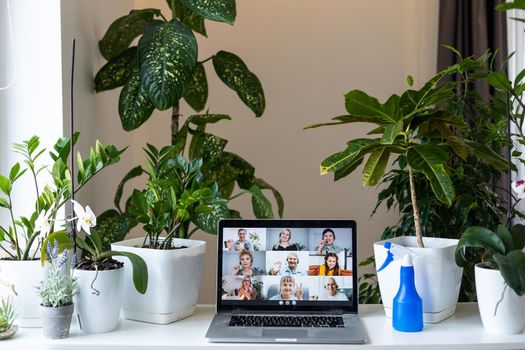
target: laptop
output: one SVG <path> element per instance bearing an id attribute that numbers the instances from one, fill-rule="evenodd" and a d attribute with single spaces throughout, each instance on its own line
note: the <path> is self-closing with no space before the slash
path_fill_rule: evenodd
<path id="1" fill-rule="evenodd" d="M 346 343 L 357 344 L 366 343 L 367 336 L 358 314 L 358 283 L 356 241 L 356 222 L 351 220 L 220 220 L 218 236 L 218 261 L 216 306 L 217 311 L 205 337 L 212 342 L 232 342 L 321 343 Z"/>

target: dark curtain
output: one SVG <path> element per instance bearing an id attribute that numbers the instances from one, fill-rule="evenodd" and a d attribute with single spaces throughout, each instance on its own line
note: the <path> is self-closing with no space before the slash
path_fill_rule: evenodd
<path id="1" fill-rule="evenodd" d="M 458 57 L 450 50 L 441 45 L 446 44 L 454 47 L 465 57 L 474 56 L 479 57 L 488 49 L 493 52 L 499 49 L 494 68 L 499 68 L 507 56 L 507 44 L 506 13 L 493 10 L 497 4 L 506 2 L 503 0 L 440 0 L 438 51 L 438 72 L 458 62 Z M 491 92 L 485 81 L 478 81 L 473 88 L 487 101 Z"/>

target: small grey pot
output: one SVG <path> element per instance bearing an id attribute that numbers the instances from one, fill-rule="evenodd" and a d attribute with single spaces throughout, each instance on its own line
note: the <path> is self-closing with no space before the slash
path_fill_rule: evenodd
<path id="1" fill-rule="evenodd" d="M 59 339 L 68 337 L 69 333 L 72 316 L 74 308 L 74 304 L 64 306 L 60 307 L 46 307 L 42 306 L 42 313 L 44 337 L 52 339 Z"/>

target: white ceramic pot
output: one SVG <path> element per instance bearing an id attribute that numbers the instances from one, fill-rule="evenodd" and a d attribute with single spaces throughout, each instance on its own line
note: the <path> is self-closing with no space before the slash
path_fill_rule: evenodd
<path id="1" fill-rule="evenodd" d="M 40 301 L 35 288 L 44 277 L 44 270 L 41 264 L 40 260 L 26 261 L 0 260 L 0 278 L 14 284 L 18 295 L 18 302 L 21 309 L 20 327 L 42 327 L 42 323 Z"/>
<path id="2" fill-rule="evenodd" d="M 505 286 L 504 280 L 499 270 L 489 269 L 478 263 L 475 267 L 475 279 L 478 304 L 483 325 L 486 331 L 490 333 L 501 334 L 515 334 L 523 332 L 525 325 L 525 296 L 519 296 L 508 286 L 504 292 Z"/>
<path id="3" fill-rule="evenodd" d="M 416 289 L 423 301 L 423 319 L 425 323 L 438 323 L 454 314 L 458 299 L 461 283 L 462 269 L 455 264 L 454 255 L 458 240 L 438 238 L 423 238 L 425 248 L 417 248 L 416 237 L 398 237 L 374 243 L 375 260 L 377 270 L 382 265 L 387 256 L 387 251 L 383 244 L 387 241 L 409 248 L 418 255 L 413 258 Z M 378 280 L 386 316 L 392 318 L 392 302 L 399 288 L 401 258 L 392 262 L 378 274 Z"/>
<path id="4" fill-rule="evenodd" d="M 97 276 L 96 271 L 90 271 L 74 269 L 74 275 L 77 279 L 78 286 L 77 289 L 78 293 L 74 296 L 75 311 L 80 329 L 85 333 L 103 333 L 112 331 L 118 326 L 121 307 L 123 290 L 122 285 L 122 281 L 124 274 L 124 268 L 120 268 L 115 270 L 99 271 Z"/>
<path id="5" fill-rule="evenodd" d="M 148 266 L 148 287 L 145 294 L 138 293 L 133 286 L 131 264 L 125 264 L 123 311 L 124 317 L 128 319 L 159 324 L 167 324 L 190 316 L 194 313 L 199 293 L 200 284 L 203 268 L 203 262 L 206 242 L 196 240 L 174 239 L 174 245 L 179 246 L 187 246 L 183 249 L 163 250 L 137 248 L 143 244 L 143 238 L 136 238 L 112 244 L 112 250 L 132 252 L 143 258 Z M 126 257 L 114 257 L 126 263 Z"/>

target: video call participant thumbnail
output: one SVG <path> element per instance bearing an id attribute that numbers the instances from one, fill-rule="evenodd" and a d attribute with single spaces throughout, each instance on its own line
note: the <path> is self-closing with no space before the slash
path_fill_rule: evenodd
<path id="1" fill-rule="evenodd" d="M 247 251 L 241 251 L 239 254 L 239 264 L 235 264 L 232 268 L 232 275 L 242 275 L 246 276 L 261 275 L 265 272 L 258 268 L 253 266 L 253 256 L 251 252 Z"/>
<path id="2" fill-rule="evenodd" d="M 253 251 L 254 250 L 253 243 L 249 240 L 247 238 L 247 233 L 246 229 L 242 228 L 241 227 L 238 231 L 238 239 L 234 243 L 233 240 L 229 240 L 225 241 L 225 247 L 229 250 L 243 251 L 244 250 L 249 251 Z"/>
<path id="3" fill-rule="evenodd" d="M 279 261 L 273 264 L 272 268 L 270 271 L 270 275 L 285 276 L 296 276 L 294 275 L 302 276 L 307 274 L 303 271 L 299 270 L 298 263 L 299 265 L 299 258 L 297 253 L 293 252 L 289 253 L 286 259 L 286 264 L 284 268 L 282 267 L 282 263 Z"/>
<path id="4" fill-rule="evenodd" d="M 279 293 L 268 299 L 271 300 L 302 300 L 303 292 L 302 283 L 295 289 L 295 279 L 290 276 L 284 276 L 280 278 Z"/>
<path id="5" fill-rule="evenodd" d="M 274 251 L 298 251 L 300 246 L 296 243 L 291 243 L 292 234 L 291 230 L 287 228 L 282 230 L 279 234 L 279 239 L 278 243 L 273 246 L 272 249 Z"/>
<path id="6" fill-rule="evenodd" d="M 328 228 L 327 228 L 322 231 L 322 238 L 319 244 L 316 248 L 316 253 L 319 255 L 325 255 L 325 254 L 330 252 L 335 253 L 339 253 L 344 250 L 343 249 L 334 243 L 336 238 L 335 233 L 332 229 Z"/>
<path id="7" fill-rule="evenodd" d="M 325 283 L 326 294 L 324 298 L 324 300 L 333 301 L 348 301 L 348 299 L 346 295 L 338 291 L 338 286 L 336 280 L 332 277 L 328 277 Z"/>

